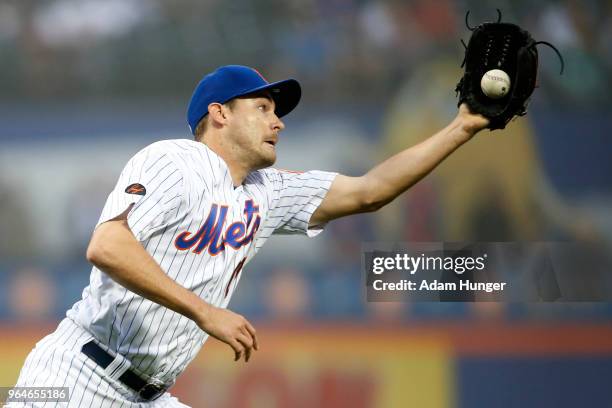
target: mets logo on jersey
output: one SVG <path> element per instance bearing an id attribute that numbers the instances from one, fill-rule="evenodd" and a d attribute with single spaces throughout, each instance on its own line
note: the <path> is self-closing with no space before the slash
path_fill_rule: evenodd
<path id="1" fill-rule="evenodd" d="M 246 217 L 246 223 L 242 221 L 238 221 L 231 224 L 222 232 L 227 214 L 228 206 L 215 204 L 211 205 L 210 211 L 202 227 L 195 233 L 185 231 L 179 234 L 175 240 L 175 247 L 179 250 L 188 250 L 192 248 L 194 253 L 199 254 L 207 248 L 210 255 L 214 256 L 225 250 L 225 246 L 228 245 L 235 249 L 237 249 L 251 242 L 260 225 L 261 219 L 259 215 L 259 206 L 255 205 L 252 199 L 245 202 L 244 213 Z"/>

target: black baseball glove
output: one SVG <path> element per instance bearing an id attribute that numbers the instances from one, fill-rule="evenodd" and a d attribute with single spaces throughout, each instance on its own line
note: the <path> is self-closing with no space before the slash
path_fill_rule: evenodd
<path id="1" fill-rule="evenodd" d="M 562 74 L 564 63 L 561 55 L 557 49 L 550 43 L 543 41 L 536 42 L 529 32 L 512 23 L 501 23 L 501 13 L 498 8 L 498 22 L 486 22 L 474 28 L 470 27 L 468 22 L 469 10 L 466 14 L 465 20 L 467 28 L 472 31 L 471 37 L 467 46 L 461 41 L 465 48 L 465 56 L 461 67 L 465 67 L 464 75 L 460 80 L 455 90 L 459 95 L 459 104 L 466 102 L 472 112 L 479 113 L 491 120 L 488 129 L 503 129 L 513 117 L 525 115 L 529 98 L 537 85 L 538 57 L 537 44 L 544 44 L 550 46 L 560 57 Z M 483 84 L 484 88 L 480 85 L 484 75 L 494 69 L 503 71 L 509 76 L 509 85 L 502 77 L 499 87 L 495 88 L 493 93 Z M 493 79 L 501 79 L 493 72 Z M 490 96 L 485 95 L 486 90 Z"/>

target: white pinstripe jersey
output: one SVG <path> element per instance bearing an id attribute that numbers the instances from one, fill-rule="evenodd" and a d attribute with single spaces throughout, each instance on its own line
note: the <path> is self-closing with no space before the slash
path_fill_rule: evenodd
<path id="1" fill-rule="evenodd" d="M 234 188 L 229 170 L 224 161 L 204 144 L 186 139 L 177 139 L 157 142 L 143 149 L 130 159 L 120 176 L 117 185 L 108 198 L 98 225 L 122 213 L 131 203 L 135 203 L 127 218 L 128 224 L 136 237 L 167 274 L 178 283 L 199 295 L 205 301 L 218 307 L 226 307 L 241 276 L 241 269 L 273 233 L 305 233 L 313 237 L 322 229 L 308 229 L 308 221 L 325 196 L 336 173 L 313 171 L 301 173 L 286 172 L 270 168 L 251 172 L 242 185 Z M 82 299 L 66 314 L 111 351 L 121 354 L 129 360 L 136 373 L 171 384 L 195 356 L 208 336 L 193 321 L 124 288 L 94 266 Z"/>

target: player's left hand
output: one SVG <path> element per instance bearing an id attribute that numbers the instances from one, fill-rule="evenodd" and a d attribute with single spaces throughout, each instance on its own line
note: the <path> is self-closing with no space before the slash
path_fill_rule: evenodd
<path id="1" fill-rule="evenodd" d="M 459 108 L 459 111 L 457 117 L 459 121 L 460 125 L 468 138 L 472 137 L 481 130 L 487 128 L 489 125 L 489 120 L 485 116 L 476 113 L 472 113 L 466 103 L 462 103 Z"/>

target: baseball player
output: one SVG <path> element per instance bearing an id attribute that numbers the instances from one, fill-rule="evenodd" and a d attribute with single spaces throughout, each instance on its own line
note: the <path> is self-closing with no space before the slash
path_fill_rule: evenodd
<path id="1" fill-rule="evenodd" d="M 293 79 L 270 83 L 253 68 L 235 65 L 222 67 L 204 77 L 195 89 L 186 114 L 195 140 L 165 140 L 144 148 L 129 160 L 108 198 L 88 248 L 87 257 L 93 266 L 89 285 L 54 333 L 41 340 L 27 358 L 16 385 L 22 387 L 69 387 L 70 402 L 16 403 L 10 406 L 123 407 L 185 407 L 167 392 L 210 335 L 232 347 L 235 359 L 248 361 L 259 347 L 256 330 L 247 319 L 226 308 L 248 262 L 273 233 L 318 235 L 328 221 L 345 215 L 378 210 L 431 171 L 438 163 L 487 125 L 487 119 L 461 106 L 457 117 L 444 129 L 417 145 L 386 160 L 361 177 L 351 177 L 323 171 L 289 172 L 271 168 L 276 159 L 276 145 L 284 125 L 280 118 L 296 108 L 302 93 L 299 83 Z"/>

